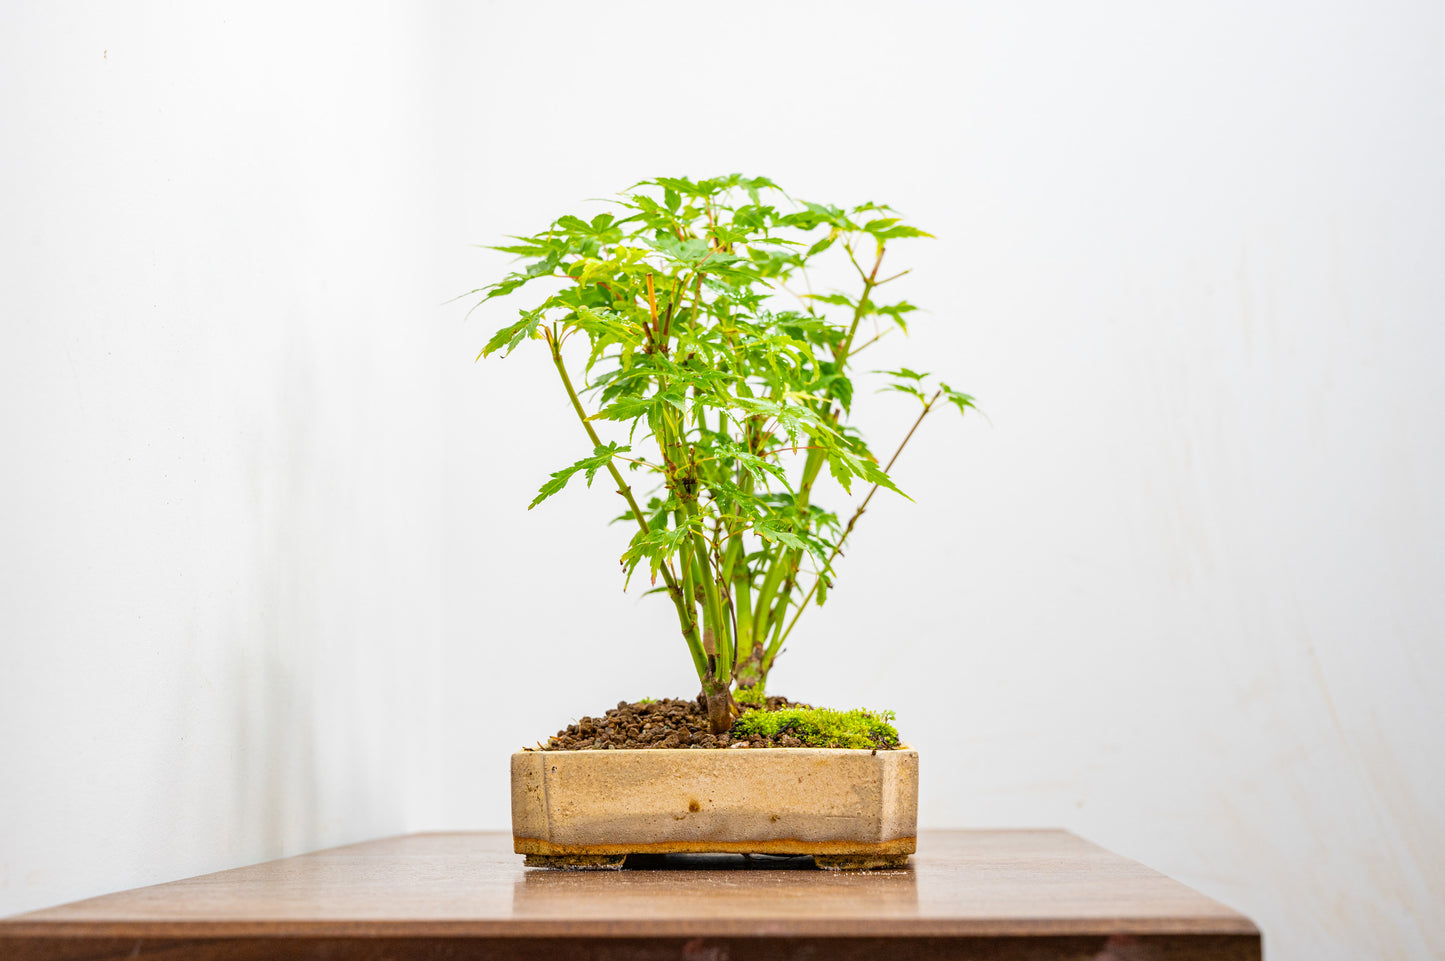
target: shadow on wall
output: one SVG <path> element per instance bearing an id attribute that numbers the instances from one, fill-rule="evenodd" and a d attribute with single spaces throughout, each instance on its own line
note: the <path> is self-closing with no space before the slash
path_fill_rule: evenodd
<path id="1" fill-rule="evenodd" d="M 259 850 L 262 857 L 273 858 L 309 849 L 318 845 L 321 828 L 318 806 L 317 763 L 312 713 L 309 709 L 309 685 L 300 683 L 293 665 L 287 664 L 272 636 L 249 650 L 238 651 L 235 676 L 242 687 L 237 703 L 232 829 L 244 849 Z"/>
<path id="2" fill-rule="evenodd" d="M 319 808 L 317 739 L 317 651 L 322 627 L 320 611 L 326 600 L 318 577 L 323 559 L 316 520 L 325 511 L 316 487 L 325 467 L 316 449 L 318 407 L 315 352 L 302 342 L 303 318 L 292 318 L 278 371 L 279 384 L 262 403 L 246 464 L 252 491 L 251 595 L 236 613 L 239 623 L 232 632 L 235 655 L 233 675 L 239 686 L 236 709 L 233 829 L 243 849 L 274 857 L 316 847 L 322 830 Z"/>

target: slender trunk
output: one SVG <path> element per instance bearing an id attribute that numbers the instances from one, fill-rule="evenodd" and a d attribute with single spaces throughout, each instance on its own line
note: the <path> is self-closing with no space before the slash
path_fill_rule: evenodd
<path id="1" fill-rule="evenodd" d="M 739 689 L 752 688 L 761 686 L 765 689 L 766 676 L 763 670 L 763 661 L 765 650 L 762 644 L 755 644 L 746 656 L 739 659 L 734 671 L 735 682 Z"/>
<path id="2" fill-rule="evenodd" d="M 792 591 L 797 585 L 796 573 L 801 563 L 802 550 L 781 548 L 766 573 L 757 604 L 752 633 L 754 648 L 762 647 L 757 670 L 759 684 L 763 683 L 787 633 L 784 622 Z M 864 286 L 846 335 L 834 352 L 834 364 L 838 372 L 846 370 L 853 342 L 872 291 L 878 284 L 876 279 L 884 254 L 880 245 L 871 273 L 864 276 Z M 796 502 L 799 514 L 806 520 L 813 486 L 826 459 L 825 445 L 810 437 Z M 843 410 L 826 397 L 818 413 L 830 427 L 837 426 Z M 798 609 L 806 605 L 806 598 Z"/>

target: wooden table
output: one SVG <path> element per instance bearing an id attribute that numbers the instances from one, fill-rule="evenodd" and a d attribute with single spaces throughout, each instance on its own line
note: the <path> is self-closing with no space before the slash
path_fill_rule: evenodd
<path id="1" fill-rule="evenodd" d="M 1057 829 L 924 832 L 908 869 L 868 873 L 817 871 L 808 859 L 746 861 L 738 856 L 674 856 L 620 872 L 571 872 L 524 868 L 506 833 L 421 834 L 368 842 L 91 899 L 0 920 L 0 957 L 9 961 L 151 957 L 173 959 L 514 959 L 627 958 L 739 961 L 752 958 L 846 959 L 971 958 L 1012 961 L 1064 958 L 1103 961 L 1259 959 L 1260 932 L 1249 919 L 1148 868 Z"/>

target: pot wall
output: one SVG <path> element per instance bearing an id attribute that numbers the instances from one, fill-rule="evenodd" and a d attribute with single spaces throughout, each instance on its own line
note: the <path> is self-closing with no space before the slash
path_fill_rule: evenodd
<path id="1" fill-rule="evenodd" d="M 806 749 L 552 751 L 522 751 L 511 755 L 514 850 L 527 854 L 606 854 L 654 852 L 737 852 L 815 854 L 911 854 L 916 848 L 918 754 L 910 749 L 877 752 Z"/>

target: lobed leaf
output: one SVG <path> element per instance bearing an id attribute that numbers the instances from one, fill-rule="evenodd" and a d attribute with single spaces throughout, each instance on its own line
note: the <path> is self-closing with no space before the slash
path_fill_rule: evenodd
<path id="1" fill-rule="evenodd" d="M 539 493 L 528 506 L 528 511 L 554 494 L 564 489 L 572 476 L 580 471 L 585 472 L 586 484 L 590 487 L 598 470 L 607 465 L 615 455 L 629 451 L 630 447 L 610 443 L 595 448 L 592 456 L 580 460 L 569 466 L 551 474 L 549 480 L 539 489 Z"/>

